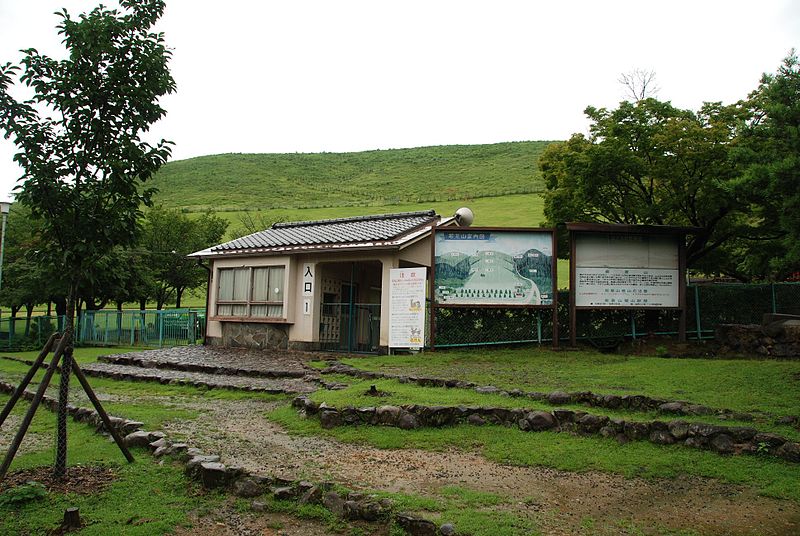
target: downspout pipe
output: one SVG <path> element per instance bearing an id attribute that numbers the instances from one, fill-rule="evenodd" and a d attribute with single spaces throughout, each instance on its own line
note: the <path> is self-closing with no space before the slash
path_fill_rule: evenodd
<path id="1" fill-rule="evenodd" d="M 197 264 L 208 272 L 207 284 L 206 303 L 206 319 L 204 327 L 203 340 L 203 345 L 206 346 L 207 344 L 207 331 L 209 319 L 210 311 L 210 297 L 212 278 L 212 273 L 211 266 L 204 264 L 202 258 L 197 258 Z"/>

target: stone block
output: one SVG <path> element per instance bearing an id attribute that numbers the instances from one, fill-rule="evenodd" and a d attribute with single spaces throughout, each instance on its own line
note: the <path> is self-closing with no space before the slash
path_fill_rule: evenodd
<path id="1" fill-rule="evenodd" d="M 263 494 L 264 490 L 254 478 L 248 477 L 242 477 L 235 481 L 232 488 L 234 494 L 240 497 L 247 498 L 256 497 Z"/>
<path id="2" fill-rule="evenodd" d="M 329 491 L 322 496 L 322 502 L 323 506 L 336 515 L 340 517 L 344 516 L 344 505 L 345 501 L 339 494 L 333 491 Z"/>
<path id="3" fill-rule="evenodd" d="M 329 429 L 333 428 L 342 424 L 342 418 L 340 413 L 336 410 L 332 408 L 326 408 L 320 412 L 320 423 L 322 428 Z"/>
<path id="4" fill-rule="evenodd" d="M 685 421 L 676 420 L 668 422 L 668 428 L 671 434 L 678 440 L 684 440 L 689 434 L 689 423 Z"/>
<path id="5" fill-rule="evenodd" d="M 675 443 L 677 441 L 670 432 L 665 430 L 653 430 L 650 435 L 649 438 L 651 442 L 658 444 L 666 445 Z"/>
<path id="6" fill-rule="evenodd" d="M 433 522 L 405 513 L 400 513 L 395 516 L 396 523 L 411 536 L 438 536 L 438 528 Z"/>
<path id="7" fill-rule="evenodd" d="M 200 476 L 203 487 L 210 489 L 225 487 L 229 482 L 229 475 L 224 464 L 217 462 L 204 462 L 200 464 Z"/>
<path id="8" fill-rule="evenodd" d="M 709 445 L 711 449 L 720 454 L 731 454 L 734 450 L 734 444 L 732 439 L 730 435 L 722 433 L 713 437 L 710 441 Z"/>
<path id="9" fill-rule="evenodd" d="M 543 411 L 534 411 L 527 414 L 526 419 L 528 422 L 528 430 L 533 431 L 541 431 L 555 428 L 557 424 L 555 417 L 551 413 Z"/>
<path id="10" fill-rule="evenodd" d="M 553 405 L 564 405 L 572 403 L 572 397 L 568 393 L 561 391 L 554 391 L 549 394 L 547 398 L 549 403 Z"/>
<path id="11" fill-rule="evenodd" d="M 123 442 L 126 447 L 147 447 L 152 441 L 149 432 L 143 431 L 138 431 L 127 434 L 124 438 Z"/>

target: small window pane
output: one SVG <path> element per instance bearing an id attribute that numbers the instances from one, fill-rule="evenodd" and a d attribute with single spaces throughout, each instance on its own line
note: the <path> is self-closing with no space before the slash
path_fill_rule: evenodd
<path id="1" fill-rule="evenodd" d="M 229 301 L 233 299 L 234 271 L 229 269 L 219 270 L 219 291 L 218 300 L 223 301 Z"/>
<path id="2" fill-rule="evenodd" d="M 217 310 L 217 314 L 220 316 L 231 316 L 232 314 L 232 306 L 230 305 L 218 305 Z"/>
<path id="3" fill-rule="evenodd" d="M 269 286 L 268 301 L 273 302 L 283 302 L 284 267 L 273 267 L 270 269 L 269 282 Z"/>
<path id="4" fill-rule="evenodd" d="M 235 275 L 233 293 L 233 301 L 246 301 L 249 288 L 249 269 L 245 268 L 235 269 Z"/>
<path id="5" fill-rule="evenodd" d="M 270 318 L 282 318 L 282 313 L 283 307 L 279 305 L 251 305 L 251 317 Z"/>
<path id="6" fill-rule="evenodd" d="M 269 289 L 269 268 L 255 268 L 253 272 L 253 283 L 252 300 L 258 302 L 268 301 Z"/>
<path id="7" fill-rule="evenodd" d="M 246 315 L 247 307 L 246 305 L 233 305 L 232 308 L 232 316 L 244 316 Z"/>

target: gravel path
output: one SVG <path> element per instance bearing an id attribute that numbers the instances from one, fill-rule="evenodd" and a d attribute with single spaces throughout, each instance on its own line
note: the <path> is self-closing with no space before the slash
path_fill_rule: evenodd
<path id="1" fill-rule="evenodd" d="M 276 403 L 256 401 L 216 401 L 212 404 L 188 402 L 187 407 L 201 411 L 202 415 L 196 421 L 172 423 L 166 431 L 171 435 L 180 435 L 205 451 L 220 454 L 225 463 L 241 465 L 252 471 L 280 476 L 319 480 L 332 479 L 352 487 L 418 494 L 432 493 L 446 486 L 457 486 L 498 494 L 511 500 L 503 507 L 535 520 L 545 534 L 569 534 L 581 531 L 582 522 L 591 517 L 596 533 L 618 534 L 620 520 L 627 520 L 640 527 L 663 527 L 669 529 L 692 529 L 704 534 L 795 534 L 800 532 L 800 504 L 762 497 L 750 489 L 692 477 L 656 480 L 629 478 L 597 472 L 573 473 L 544 468 L 508 466 L 488 461 L 477 453 L 461 451 L 434 452 L 411 449 L 383 450 L 366 446 L 339 443 L 325 438 L 292 436 L 263 417 Z"/>

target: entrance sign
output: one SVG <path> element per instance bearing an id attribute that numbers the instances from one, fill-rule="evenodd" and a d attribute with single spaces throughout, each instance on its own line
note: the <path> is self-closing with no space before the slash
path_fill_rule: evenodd
<path id="1" fill-rule="evenodd" d="M 554 233 L 550 230 L 512 230 L 469 228 L 439 229 L 434 235 L 434 298 L 437 306 L 551 306 L 554 302 L 555 285 L 554 254 Z"/>
<path id="2" fill-rule="evenodd" d="M 575 303 L 576 307 L 609 308 L 629 307 L 644 308 L 676 308 L 680 306 L 679 261 L 679 242 L 675 236 L 619 233 L 577 233 L 573 236 L 575 243 L 575 279 L 574 283 Z"/>
<path id="3" fill-rule="evenodd" d="M 426 267 L 390 269 L 390 293 L 389 348 L 423 348 L 425 341 L 425 291 L 427 272 Z"/>
<path id="4" fill-rule="evenodd" d="M 303 296 L 308 297 L 313 296 L 314 292 L 314 271 L 315 265 L 311 263 L 305 263 L 302 265 L 303 277 Z"/>

